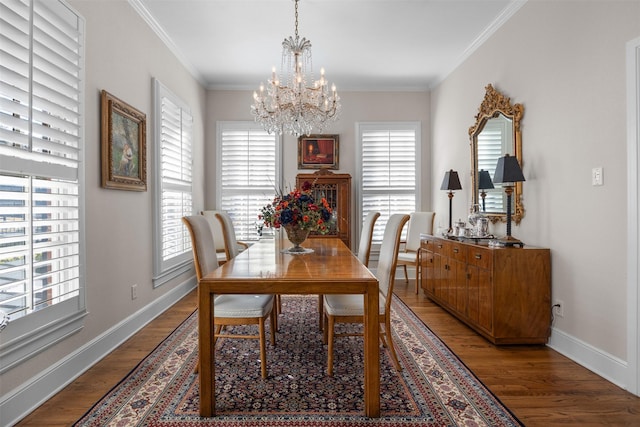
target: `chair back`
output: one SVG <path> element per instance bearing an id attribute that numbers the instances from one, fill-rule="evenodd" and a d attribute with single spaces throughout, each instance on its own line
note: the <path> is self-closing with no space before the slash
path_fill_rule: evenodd
<path id="1" fill-rule="evenodd" d="M 220 221 L 216 218 L 216 214 L 221 211 L 213 210 L 205 210 L 200 213 L 208 220 L 213 234 L 215 245 L 216 252 L 220 252 L 225 251 L 225 245 L 223 233 L 223 229 Z"/>
<path id="2" fill-rule="evenodd" d="M 399 250 L 401 233 L 404 226 L 409 219 L 409 215 L 403 214 L 392 214 L 385 227 L 382 244 L 381 244 L 378 264 L 375 275 L 379 282 L 379 287 L 381 294 L 386 298 L 387 311 L 390 306 L 396 268 L 397 266 L 397 257 Z"/>
<path id="3" fill-rule="evenodd" d="M 429 234 L 433 235 L 433 226 L 435 214 L 434 212 L 414 212 L 410 214 L 410 219 L 407 226 L 407 230 L 405 251 L 411 251 L 416 252 L 420 247 L 420 233 Z"/>
<path id="4" fill-rule="evenodd" d="M 198 281 L 210 272 L 214 270 L 219 266 L 216 255 L 214 237 L 208 220 L 203 215 L 184 216 L 182 220 L 189 231 L 191 238 L 195 268 Z"/>
<path id="5" fill-rule="evenodd" d="M 239 251 L 234 228 L 233 223 L 230 216 L 226 212 L 222 211 L 217 211 L 215 215 L 218 221 L 221 225 L 224 243 L 224 247 L 226 255 L 228 261 L 238 255 Z"/>
<path id="6" fill-rule="evenodd" d="M 357 257 L 364 265 L 368 267 L 371 249 L 371 245 L 374 227 L 376 221 L 380 215 L 380 212 L 369 212 L 365 218 L 363 223 L 358 249 L 358 253 Z"/>

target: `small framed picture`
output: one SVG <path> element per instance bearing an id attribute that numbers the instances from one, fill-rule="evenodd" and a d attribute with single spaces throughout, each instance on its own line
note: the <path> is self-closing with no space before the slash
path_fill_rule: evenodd
<path id="1" fill-rule="evenodd" d="M 103 188 L 136 191 L 147 191 L 146 165 L 146 115 L 102 89 L 101 96 L 101 184 Z"/>
<path id="2" fill-rule="evenodd" d="M 298 139 L 298 169 L 338 169 L 339 143 L 339 135 L 310 135 L 308 136 L 300 136 Z"/>

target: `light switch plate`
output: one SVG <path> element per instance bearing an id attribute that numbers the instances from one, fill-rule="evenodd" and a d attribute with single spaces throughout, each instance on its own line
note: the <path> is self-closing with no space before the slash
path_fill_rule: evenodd
<path id="1" fill-rule="evenodd" d="M 603 168 L 601 167 L 597 167 L 592 169 L 592 185 L 595 186 L 602 186 L 603 184 Z"/>

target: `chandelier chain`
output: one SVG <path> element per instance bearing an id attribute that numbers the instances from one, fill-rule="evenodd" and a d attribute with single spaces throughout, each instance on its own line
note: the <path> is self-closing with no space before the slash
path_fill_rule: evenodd
<path id="1" fill-rule="evenodd" d="M 296 41 L 299 37 L 298 28 L 298 1 L 300 0 L 295 0 L 295 35 Z"/>

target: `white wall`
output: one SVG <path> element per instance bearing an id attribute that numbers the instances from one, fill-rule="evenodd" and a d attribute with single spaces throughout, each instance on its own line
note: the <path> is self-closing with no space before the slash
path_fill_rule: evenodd
<path id="1" fill-rule="evenodd" d="M 514 102 L 524 104 L 522 128 L 525 216 L 520 226 L 513 228 L 512 234 L 527 244 L 551 248 L 552 258 L 552 295 L 564 302 L 564 318 L 555 318 L 551 345 L 619 384 L 625 383 L 615 371 L 616 365 L 625 365 L 627 320 L 626 305 L 626 143 L 625 42 L 640 36 L 640 1 L 558 1 L 529 1 L 494 35 L 432 92 L 432 140 L 433 170 L 437 177 L 450 168 L 459 170 L 465 178 L 462 191 L 454 197 L 454 217 L 465 216 L 471 199 L 470 193 L 468 129 L 484 96 L 484 87 L 490 82 Z M 591 186 L 592 167 L 604 167 L 604 187 Z M 447 198 L 438 196 L 434 185 L 434 205 L 437 210 L 446 209 Z M 603 365 L 596 368 L 597 358 Z"/>
<path id="2" fill-rule="evenodd" d="M 86 19 L 86 106 L 85 125 L 86 217 L 86 290 L 88 314 L 85 319 L 83 330 L 0 376 L 2 386 L 0 402 L 9 398 L 11 393 L 27 385 L 45 371 L 49 371 L 62 361 L 112 328 L 117 327 L 184 283 L 189 277 L 181 277 L 157 289 L 152 287 L 152 202 L 154 169 L 152 160 L 155 150 L 152 110 L 152 76 L 157 78 L 191 106 L 194 118 L 194 152 L 202 151 L 204 132 L 205 91 L 177 60 L 126 1 L 70 1 L 71 5 Z M 101 189 L 100 181 L 100 92 L 103 88 L 147 115 L 147 164 L 148 192 L 135 192 Z M 196 156 L 196 204 L 201 208 L 204 200 L 202 159 Z M 131 287 L 137 283 L 138 298 L 131 300 Z"/>
<path id="3" fill-rule="evenodd" d="M 370 121 L 419 121 L 422 127 L 422 175 L 419 179 L 423 189 L 421 210 L 430 210 L 430 191 L 429 178 L 430 153 L 428 140 L 429 132 L 429 109 L 430 95 L 425 92 L 340 92 L 342 111 L 340 118 L 323 133 L 339 135 L 339 169 L 332 172 L 352 174 L 353 180 L 353 195 L 356 188 L 356 123 Z M 206 149 L 205 154 L 207 167 L 206 174 L 206 209 L 216 209 L 216 173 L 215 168 L 216 146 L 216 121 L 246 120 L 253 121 L 253 117 L 250 112 L 250 106 L 253 100 L 251 91 L 208 91 L 207 99 Z M 286 134 L 283 138 L 283 168 L 284 184 L 295 184 L 296 173 L 310 173 L 314 170 L 297 170 L 297 138 Z M 356 241 L 354 234 L 351 241 Z M 351 232 L 356 233 L 356 227 Z"/>

